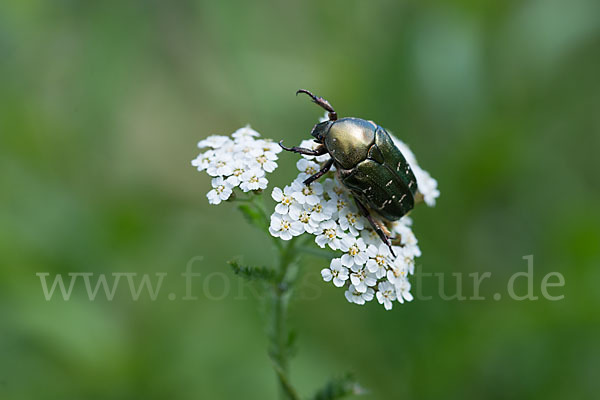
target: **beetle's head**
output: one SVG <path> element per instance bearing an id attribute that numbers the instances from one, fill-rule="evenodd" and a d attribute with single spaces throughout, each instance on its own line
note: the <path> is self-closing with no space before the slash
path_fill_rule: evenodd
<path id="1" fill-rule="evenodd" d="M 317 124 L 312 128 L 311 135 L 319 142 L 323 142 L 324 138 L 333 122 L 328 120 Z"/>

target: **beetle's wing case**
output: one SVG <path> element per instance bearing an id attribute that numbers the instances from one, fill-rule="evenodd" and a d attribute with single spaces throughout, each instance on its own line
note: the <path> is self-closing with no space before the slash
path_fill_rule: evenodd
<path id="1" fill-rule="evenodd" d="M 385 162 L 385 166 L 392 172 L 398 175 L 407 187 L 412 195 L 415 196 L 418 188 L 416 178 L 410 166 L 401 152 L 395 145 L 387 132 L 383 128 L 378 126 L 376 133 L 376 138 L 375 143 L 380 151 L 382 152 Z"/>
<path id="2" fill-rule="evenodd" d="M 374 211 L 389 220 L 397 220 L 410 211 L 414 205 L 414 197 L 417 188 L 416 181 L 413 173 L 401 152 L 396 147 L 387 133 L 383 128 L 378 127 L 376 131 L 376 140 L 369 152 L 369 158 L 361 162 L 353 169 L 340 171 L 340 177 L 345 185 Z"/>

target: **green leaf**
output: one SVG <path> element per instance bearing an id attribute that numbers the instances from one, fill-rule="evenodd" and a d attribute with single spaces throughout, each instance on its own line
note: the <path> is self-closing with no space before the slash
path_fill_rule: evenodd
<path id="1" fill-rule="evenodd" d="M 331 400 L 340 399 L 352 395 L 360 395 L 365 393 L 365 390 L 356 382 L 351 374 L 348 374 L 342 377 L 333 379 L 326 384 L 322 389 L 317 392 L 313 398 L 313 400 Z"/>
<path id="2" fill-rule="evenodd" d="M 313 256 L 330 260 L 334 258 L 339 255 L 337 253 L 328 249 L 323 249 L 319 248 L 316 246 L 309 245 L 307 246 L 301 246 L 298 250 L 308 255 L 312 255 Z"/>
<path id="3" fill-rule="evenodd" d="M 276 282 L 276 272 L 271 269 L 266 267 L 246 266 L 242 265 L 236 260 L 230 260 L 229 264 L 236 275 L 240 276 L 249 281 L 256 280 L 272 283 Z"/>
<path id="4" fill-rule="evenodd" d="M 248 204 L 240 204 L 238 207 L 245 217 L 248 222 L 252 225 L 264 231 L 268 231 L 268 222 L 263 212 L 255 206 Z"/>

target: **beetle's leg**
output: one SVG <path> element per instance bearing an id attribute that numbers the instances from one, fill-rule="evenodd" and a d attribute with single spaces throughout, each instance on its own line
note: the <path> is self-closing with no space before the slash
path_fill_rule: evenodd
<path id="1" fill-rule="evenodd" d="M 391 244 L 388 236 L 387 236 L 379 222 L 375 220 L 371 214 L 370 214 L 368 209 L 355 197 L 354 197 L 357 205 L 362 215 L 366 217 L 372 227 L 379 236 L 383 242 L 387 245 L 390 250 L 391 254 L 396 257 Z"/>
<path id="2" fill-rule="evenodd" d="M 320 170 L 316 173 L 305 180 L 302 182 L 306 185 L 309 186 L 311 183 L 320 178 L 329 171 L 332 166 L 334 162 L 333 158 L 330 158 Z"/>
<path id="3" fill-rule="evenodd" d="M 293 152 L 306 155 L 314 156 L 318 156 L 323 155 L 327 153 L 327 148 L 323 145 L 318 146 L 315 150 L 306 148 L 298 147 L 290 147 L 292 148 L 287 147 L 282 144 L 283 140 L 279 142 L 279 144 L 284 150 Z"/>
<path id="4" fill-rule="evenodd" d="M 309 91 L 304 89 L 301 89 L 296 92 L 296 96 L 299 93 L 304 93 L 310 96 L 313 102 L 315 103 L 330 113 L 328 115 L 330 121 L 334 121 L 337 120 L 337 114 L 329 102 L 323 98 L 315 95 Z"/>

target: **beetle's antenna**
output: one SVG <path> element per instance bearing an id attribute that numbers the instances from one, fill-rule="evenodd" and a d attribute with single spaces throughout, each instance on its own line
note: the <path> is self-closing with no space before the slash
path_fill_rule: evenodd
<path id="1" fill-rule="evenodd" d="M 311 97 L 312 101 L 327 111 L 328 111 L 328 116 L 330 121 L 334 121 L 337 120 L 337 114 L 329 102 L 323 98 L 315 95 L 309 91 L 304 89 L 301 89 L 296 92 L 296 96 L 300 93 L 304 93 Z"/>

